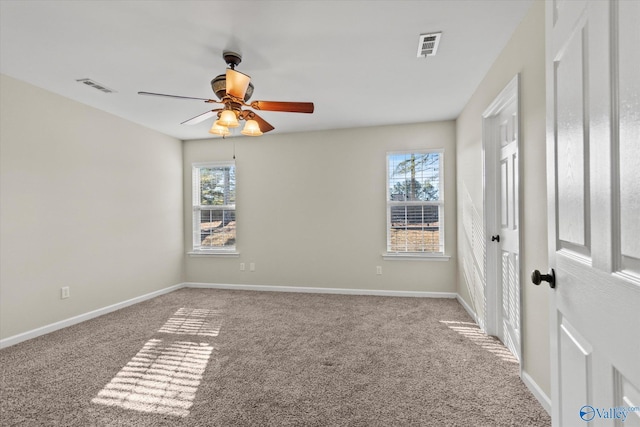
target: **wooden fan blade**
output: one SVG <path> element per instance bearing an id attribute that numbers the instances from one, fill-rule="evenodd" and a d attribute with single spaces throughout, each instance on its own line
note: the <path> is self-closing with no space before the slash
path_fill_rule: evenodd
<path id="1" fill-rule="evenodd" d="M 311 102 L 288 102 L 266 101 L 255 101 L 251 103 L 251 107 L 258 110 L 265 111 L 295 112 L 298 113 L 314 113 L 314 104 Z"/>
<path id="2" fill-rule="evenodd" d="M 260 130 L 264 133 L 268 132 L 274 129 L 274 127 L 266 121 L 263 118 L 252 112 L 251 117 L 251 119 L 255 120 L 258 124 L 260 128 Z"/>
<path id="3" fill-rule="evenodd" d="M 186 125 L 192 125 L 197 124 L 211 117 L 215 116 L 218 110 L 211 110 L 196 116 L 181 123 L 181 124 Z"/>
<path id="4" fill-rule="evenodd" d="M 139 95 L 144 95 L 157 96 L 173 98 L 182 99 L 201 100 L 208 103 L 221 103 L 221 102 L 210 99 L 202 98 L 190 97 L 173 95 L 156 93 L 146 92 L 138 92 Z"/>
<path id="5" fill-rule="evenodd" d="M 231 69 L 227 69 L 226 74 L 225 89 L 227 94 L 237 98 L 244 99 L 245 94 L 249 85 L 251 78 L 247 75 Z"/>

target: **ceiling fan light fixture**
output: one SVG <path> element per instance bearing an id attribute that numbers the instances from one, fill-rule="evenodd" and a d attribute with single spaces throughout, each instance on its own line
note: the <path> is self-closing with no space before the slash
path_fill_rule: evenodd
<path id="1" fill-rule="evenodd" d="M 240 126 L 235 112 L 231 110 L 222 110 L 220 117 L 215 123 L 221 126 L 229 128 L 234 128 Z"/>
<path id="2" fill-rule="evenodd" d="M 182 122 L 183 125 L 194 125 L 211 118 L 218 116 L 208 133 L 215 135 L 227 136 L 231 134 L 230 128 L 240 127 L 239 121 L 243 120 L 247 122 L 241 133 L 245 135 L 256 136 L 272 131 L 274 127 L 256 113 L 244 107 L 262 111 L 272 111 L 296 113 L 314 113 L 314 104 L 310 102 L 255 101 L 250 104 L 247 103 L 251 96 L 254 88 L 251 82 L 251 77 L 234 69 L 241 61 L 241 56 L 237 53 L 225 50 L 223 57 L 229 66 L 225 73 L 217 76 L 211 81 L 212 88 L 219 100 L 139 91 L 138 95 L 149 95 L 180 99 L 187 99 L 203 101 L 207 103 L 223 104 L 223 108 L 212 109 Z"/>
<path id="3" fill-rule="evenodd" d="M 219 125 L 216 120 L 209 131 L 209 133 L 216 135 L 225 136 L 231 135 L 229 134 L 231 133 L 227 127 Z"/>
<path id="4" fill-rule="evenodd" d="M 263 133 L 260 129 L 258 122 L 255 120 L 249 119 L 251 120 L 247 120 L 245 125 L 242 131 L 240 132 L 244 135 L 251 136 L 261 136 Z"/>
<path id="5" fill-rule="evenodd" d="M 226 88 L 226 74 L 222 74 L 215 77 L 211 82 L 211 86 L 213 91 L 219 99 L 223 99 L 227 95 Z M 244 101 L 247 102 L 251 97 L 253 93 L 254 89 L 254 85 L 251 83 L 249 83 L 244 96 Z"/>

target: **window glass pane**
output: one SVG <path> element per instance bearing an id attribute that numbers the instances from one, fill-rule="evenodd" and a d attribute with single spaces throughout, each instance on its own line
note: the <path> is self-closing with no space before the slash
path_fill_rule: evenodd
<path id="1" fill-rule="evenodd" d="M 194 165 L 193 172 L 194 195 L 193 226 L 193 250 L 201 250 L 221 249 L 231 251 L 235 249 L 236 237 L 236 218 L 235 209 L 236 195 L 235 164 L 215 164 L 198 166 Z"/>
<path id="2" fill-rule="evenodd" d="M 200 205 L 224 205 L 235 204 L 235 166 L 227 166 L 225 167 L 208 167 L 200 168 L 200 186 L 199 190 L 200 196 Z"/>
<path id="3" fill-rule="evenodd" d="M 389 241 L 390 245 L 388 250 L 392 252 L 441 252 L 440 242 L 439 219 L 439 206 L 431 205 L 425 206 L 394 206 L 390 208 L 391 222 Z"/>
<path id="4" fill-rule="evenodd" d="M 234 247 L 236 238 L 236 229 L 235 210 L 207 210 L 201 211 L 200 220 L 200 246 L 203 248 L 226 247 Z"/>
<path id="5" fill-rule="evenodd" d="M 387 157 L 388 164 L 387 201 L 389 220 L 387 232 L 388 252 L 399 252 L 444 253 L 444 242 L 442 230 L 441 214 L 443 206 L 443 196 L 441 190 L 441 167 L 443 156 L 441 151 L 419 151 L 406 153 L 390 153 Z"/>
<path id="6" fill-rule="evenodd" d="M 440 200 L 439 187 L 440 189 L 440 153 L 435 152 L 433 153 L 413 153 L 393 154 L 389 155 L 388 161 L 389 191 L 389 201 L 435 201 Z"/>

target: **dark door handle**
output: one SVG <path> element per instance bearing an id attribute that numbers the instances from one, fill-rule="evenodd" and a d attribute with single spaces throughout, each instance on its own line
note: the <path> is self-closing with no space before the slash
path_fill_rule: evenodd
<path id="1" fill-rule="evenodd" d="M 500 240 L 500 236 L 498 235 L 493 236 L 491 237 L 491 241 L 497 241 L 499 244 Z"/>
<path id="2" fill-rule="evenodd" d="M 532 283 L 536 285 L 540 285 L 543 280 L 549 283 L 550 288 L 555 288 L 555 273 L 554 269 L 551 269 L 549 274 L 541 274 L 539 270 L 534 270 L 531 275 L 531 279 Z"/>

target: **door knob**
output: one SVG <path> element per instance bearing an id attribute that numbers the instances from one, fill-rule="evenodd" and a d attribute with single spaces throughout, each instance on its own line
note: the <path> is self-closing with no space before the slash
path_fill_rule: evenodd
<path id="1" fill-rule="evenodd" d="M 498 235 L 493 236 L 491 237 L 491 241 L 497 241 L 499 244 L 500 240 L 500 236 Z"/>
<path id="2" fill-rule="evenodd" d="M 534 270 L 531 275 L 531 281 L 536 285 L 540 285 L 543 280 L 549 283 L 550 288 L 555 288 L 555 273 L 554 269 L 551 269 L 549 274 L 541 274 L 539 270 Z"/>

